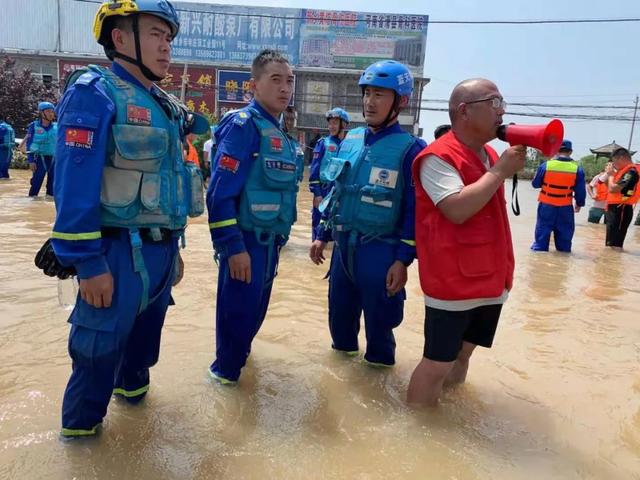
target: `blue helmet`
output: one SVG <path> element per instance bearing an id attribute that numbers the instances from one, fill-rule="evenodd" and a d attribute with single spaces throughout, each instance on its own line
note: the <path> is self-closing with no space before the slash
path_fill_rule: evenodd
<path id="1" fill-rule="evenodd" d="M 384 60 L 375 63 L 366 68 L 362 74 L 358 83 L 361 88 L 368 86 L 389 89 L 394 91 L 401 96 L 410 96 L 413 90 L 413 78 L 407 66 L 399 62 L 392 60 Z"/>
<path id="2" fill-rule="evenodd" d="M 331 119 L 332 118 L 338 118 L 347 123 L 351 122 L 350 121 L 350 118 L 348 114 L 344 109 L 336 107 L 326 112 L 325 116 L 327 120 Z"/>
<path id="3" fill-rule="evenodd" d="M 123 0 L 118 2 L 110 1 L 106 1 L 101 4 L 94 19 L 93 31 L 94 37 L 98 43 L 106 47 L 111 47 L 110 29 L 105 28 L 105 21 L 111 17 L 118 16 L 126 16 L 144 13 L 158 17 L 165 21 L 171 27 L 173 38 L 178 34 L 180 25 L 179 18 L 172 4 L 166 0 Z"/>
<path id="4" fill-rule="evenodd" d="M 38 111 L 40 112 L 50 109 L 55 110 L 55 106 L 50 102 L 44 101 L 38 103 Z"/>

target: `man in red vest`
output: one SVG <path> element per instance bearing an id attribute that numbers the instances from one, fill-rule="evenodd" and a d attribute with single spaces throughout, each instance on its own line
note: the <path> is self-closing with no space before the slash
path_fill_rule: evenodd
<path id="1" fill-rule="evenodd" d="M 437 406 L 443 385 L 464 382 L 472 353 L 477 345 L 491 347 L 502 306 L 512 285 L 514 260 L 511 236 L 505 203 L 503 182 L 525 166 L 525 146 L 510 147 L 500 156 L 486 143 L 496 138 L 496 129 L 501 124 L 506 105 L 496 85 L 486 79 L 470 79 L 462 82 L 454 88 L 449 101 L 449 114 L 453 128 L 422 151 L 413 162 L 413 177 L 416 187 L 416 237 L 420 279 L 426 306 L 424 355 L 411 377 L 407 397 L 408 403 Z"/>

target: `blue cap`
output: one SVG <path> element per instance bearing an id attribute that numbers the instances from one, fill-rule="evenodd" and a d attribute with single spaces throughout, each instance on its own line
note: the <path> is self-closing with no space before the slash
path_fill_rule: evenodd
<path id="1" fill-rule="evenodd" d="M 563 140 L 559 149 L 559 151 L 572 151 L 572 142 L 569 140 Z"/>
<path id="2" fill-rule="evenodd" d="M 38 103 L 38 111 L 40 111 L 40 112 L 45 110 L 50 109 L 54 110 L 55 109 L 54 105 L 50 102 L 43 101 Z"/>

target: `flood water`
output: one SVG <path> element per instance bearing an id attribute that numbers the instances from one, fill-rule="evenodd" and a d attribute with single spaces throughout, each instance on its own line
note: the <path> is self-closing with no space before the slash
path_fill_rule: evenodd
<path id="1" fill-rule="evenodd" d="M 165 323 L 160 361 L 151 371 L 151 389 L 144 403 L 135 407 L 113 400 L 98 438 L 66 443 L 59 439 L 61 399 L 71 368 L 67 353 L 68 313 L 57 304 L 57 281 L 41 274 L 33 264 L 34 254 L 50 233 L 54 212 L 53 202 L 28 200 L 28 172 L 11 170 L 12 181 L 0 183 L 0 479 L 376 479 L 640 479 L 640 227 L 630 226 L 623 254 L 604 248 L 604 226 L 587 224 L 586 208 L 578 216 L 573 255 L 529 252 L 535 221 L 536 194 L 527 181 L 520 184 L 521 217 L 511 217 L 516 257 L 516 283 L 503 312 L 493 349 L 476 350 L 466 384 L 447 391 L 438 410 L 413 411 L 403 403 L 409 378 L 422 353 L 424 308 L 415 263 L 410 270 L 404 321 L 397 331 L 397 366 L 384 372 L 332 353 L 327 325 L 327 283 L 323 278 L 327 267 L 316 267 L 308 260 L 310 195 L 304 184 L 299 197 L 299 220 L 282 255 L 269 311 L 237 388 L 211 384 L 206 373 L 214 353 L 215 288 L 217 273 L 205 217 L 192 221 L 187 231 L 186 278 L 173 290 L 177 306 L 171 307 Z"/>

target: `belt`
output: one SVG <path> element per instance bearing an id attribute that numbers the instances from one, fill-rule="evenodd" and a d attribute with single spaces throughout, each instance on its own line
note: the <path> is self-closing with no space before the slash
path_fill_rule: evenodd
<path id="1" fill-rule="evenodd" d="M 175 238 L 179 237 L 183 230 L 158 229 L 161 237 L 158 241 L 154 239 L 150 228 L 138 228 L 142 242 L 165 242 Z M 101 232 L 103 237 L 129 239 L 129 229 L 118 227 L 102 227 Z"/>

